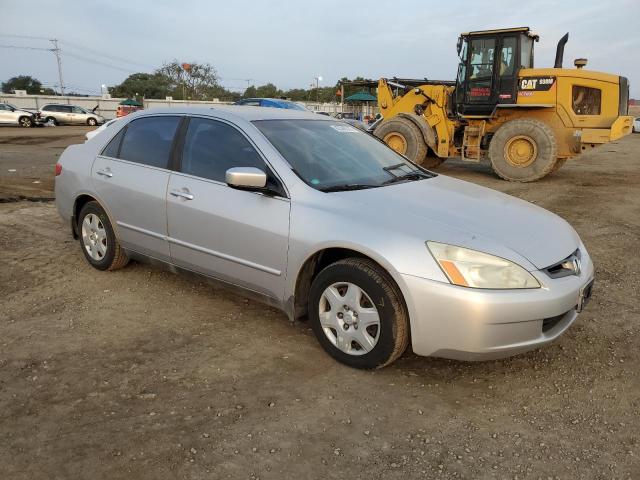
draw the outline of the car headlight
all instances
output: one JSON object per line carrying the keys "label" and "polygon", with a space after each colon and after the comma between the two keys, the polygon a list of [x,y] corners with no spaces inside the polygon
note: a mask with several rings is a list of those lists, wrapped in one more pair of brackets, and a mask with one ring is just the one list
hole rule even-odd
{"label": "car headlight", "polygon": [[451,283],[455,285],[473,288],[496,289],[523,289],[540,288],[540,284],[532,274],[520,266],[506,259],[485,253],[462,247],[429,241],[426,243],[429,250]]}

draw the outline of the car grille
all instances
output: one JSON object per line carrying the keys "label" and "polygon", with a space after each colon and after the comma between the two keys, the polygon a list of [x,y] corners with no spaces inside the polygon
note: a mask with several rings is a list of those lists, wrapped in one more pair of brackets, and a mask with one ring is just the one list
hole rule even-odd
{"label": "car grille", "polygon": [[561,261],[543,269],[548,276],[552,278],[560,278],[572,275],[579,275],[581,268],[581,254],[579,249],[576,249],[573,253]]}

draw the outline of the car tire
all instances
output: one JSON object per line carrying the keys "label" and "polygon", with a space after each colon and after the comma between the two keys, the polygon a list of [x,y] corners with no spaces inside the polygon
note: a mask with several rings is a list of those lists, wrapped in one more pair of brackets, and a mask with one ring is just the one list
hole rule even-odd
{"label": "car tire", "polygon": [[107,214],[101,206],[95,201],[91,201],[84,205],[78,217],[77,229],[80,245],[83,253],[88,262],[95,268],[99,270],[115,270],[123,267],[128,263],[129,259],[119,243]]}
{"label": "car tire", "polygon": [[97,124],[97,120],[94,118],[89,118],[87,121],[87,125],[92,126],[96,126]]}
{"label": "car tire", "polygon": [[53,117],[48,117],[45,119],[45,123],[50,123],[54,125],[54,126],[58,126],[58,124],[57,120]]}
{"label": "car tire", "polygon": [[314,334],[327,353],[340,362],[351,367],[363,369],[381,368],[393,362],[406,350],[409,340],[409,326],[408,315],[401,292],[388,273],[371,260],[359,258],[348,258],[334,263],[324,268],[313,280],[309,295],[309,317]]}
{"label": "car tire", "polygon": [[503,179],[516,182],[529,182],[539,180],[553,171],[557,161],[558,146],[553,130],[543,122],[531,119],[516,119],[507,122],[499,128],[491,140],[489,147],[489,156],[494,172]]}
{"label": "car tire", "polygon": [[395,117],[383,122],[374,130],[374,135],[383,141],[392,149],[408,158],[416,164],[423,164],[428,150],[426,143],[419,128],[410,119],[399,117]]}
{"label": "car tire", "polygon": [[31,117],[27,116],[21,116],[18,120],[18,124],[22,127],[27,128],[31,128],[33,125],[33,121]]}

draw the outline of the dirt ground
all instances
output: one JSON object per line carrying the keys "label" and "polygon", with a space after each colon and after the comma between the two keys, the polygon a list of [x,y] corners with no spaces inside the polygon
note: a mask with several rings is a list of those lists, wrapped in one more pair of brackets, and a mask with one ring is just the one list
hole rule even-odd
{"label": "dirt ground", "polygon": [[357,371],[338,364],[321,350],[306,322],[290,323],[284,314],[200,282],[135,263],[111,274],[91,269],[50,201],[32,202],[52,198],[52,171],[57,157],[67,144],[81,141],[86,128],[62,127],[39,129],[0,128],[0,242],[0,479],[258,479],[355,478],[640,479],[640,345],[640,135],[633,135],[583,156],[548,178],[533,184],[510,184],[497,179],[486,166],[469,167],[457,162],[445,163],[438,172],[504,191],[535,203],[564,217],[577,229],[595,261],[597,274],[593,300],[574,326],[555,343],[543,349],[502,361],[469,363],[418,357],[409,352],[388,368],[371,372]]}

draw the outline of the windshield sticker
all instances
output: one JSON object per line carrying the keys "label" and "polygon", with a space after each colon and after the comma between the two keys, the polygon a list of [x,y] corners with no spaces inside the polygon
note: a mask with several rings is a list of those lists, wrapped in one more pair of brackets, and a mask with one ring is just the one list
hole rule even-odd
{"label": "windshield sticker", "polygon": [[331,129],[332,128],[337,131],[345,133],[349,133],[358,132],[358,129],[355,128],[348,125],[331,125]]}

